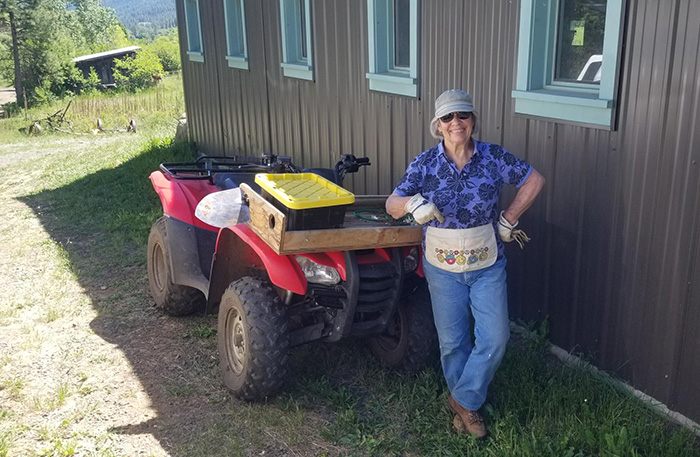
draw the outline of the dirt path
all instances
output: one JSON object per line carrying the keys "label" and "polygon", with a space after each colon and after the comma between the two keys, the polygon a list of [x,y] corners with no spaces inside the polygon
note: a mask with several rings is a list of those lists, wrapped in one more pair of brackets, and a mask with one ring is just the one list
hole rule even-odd
{"label": "dirt path", "polygon": [[[5,166],[0,183],[0,212],[6,217],[0,235],[0,288],[4,291],[0,311],[0,355],[2,383],[0,417],[4,414],[12,425],[4,430],[10,455],[70,455],[67,450],[74,447],[83,455],[169,455],[167,451],[145,425],[142,433],[115,433],[119,429],[126,430],[138,424],[147,424],[157,416],[130,360],[118,347],[118,343],[107,341],[94,329],[98,325],[123,327],[128,315],[116,322],[99,319],[100,298],[107,302],[121,291],[108,283],[95,285],[95,290],[86,290],[77,278],[61,244],[48,233],[37,216],[37,208],[32,208],[18,199],[26,190],[22,182],[27,176],[10,176]],[[52,149],[38,150],[25,147],[11,154],[13,165],[50,153]],[[143,282],[132,275],[133,287],[143,295]],[[148,336],[156,345],[162,332],[156,331]],[[132,327],[132,338],[139,338],[143,331]],[[114,339],[120,339],[125,331],[113,330]],[[157,323],[158,317],[151,314],[147,319],[149,324]],[[66,145],[56,145],[59,153]],[[154,422],[150,426],[154,431],[158,424]]]}
{"label": "dirt path", "polygon": [[[231,397],[220,381],[213,333],[215,317],[168,318],[151,307],[144,265],[120,265],[118,261],[99,258],[100,234],[80,235],[64,225],[51,193],[27,195],[53,171],[25,166],[39,159],[102,146],[99,139],[91,140],[86,144],[62,139],[54,145],[4,147],[3,154],[13,160],[0,160],[0,211],[4,221],[0,228],[0,391],[0,456],[59,456],[272,455],[336,455],[340,452],[317,436],[324,419],[305,413],[298,422],[290,425],[284,413],[273,406],[245,404]],[[289,436],[304,436],[295,443]],[[17,173],[18,168],[31,171]],[[206,438],[216,432],[216,438]]]}

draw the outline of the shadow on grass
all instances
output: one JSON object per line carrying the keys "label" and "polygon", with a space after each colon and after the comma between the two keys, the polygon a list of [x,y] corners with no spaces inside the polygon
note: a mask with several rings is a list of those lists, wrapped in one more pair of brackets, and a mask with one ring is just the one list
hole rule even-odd
{"label": "shadow on grass", "polygon": [[293,351],[287,390],[268,403],[245,403],[233,398],[223,384],[219,371],[215,337],[216,316],[195,315],[183,318],[167,317],[155,308],[149,293],[146,266],[147,237],[152,224],[162,213],[162,207],[148,177],[163,162],[184,162],[192,160],[194,154],[186,145],[155,141],[117,167],[96,171],[59,188],[46,190],[18,198],[32,209],[54,241],[61,246],[80,285],[89,296],[97,315],[90,324],[91,329],[105,341],[116,346],[125,356],[140,383],[134,390],[143,389],[156,416],[149,420],[134,416],[131,424],[111,429],[116,434],[151,434],[170,455],[248,455],[253,451],[267,455],[299,455],[347,455],[342,444],[337,446],[331,443],[346,441],[345,433],[362,440],[357,428],[342,430],[332,426],[337,412],[345,412],[350,401],[357,405],[356,397],[370,396],[366,387],[370,380],[357,378],[381,370],[364,346],[352,342],[333,345],[309,345]]}
{"label": "shadow on grass", "polygon": [[208,420],[201,414],[225,398],[219,385],[210,386],[216,353],[212,338],[205,333],[202,338],[190,328],[208,324],[208,318],[200,316],[184,319],[165,318],[155,309],[148,293],[146,269],[146,242],[151,225],[162,213],[160,202],[147,177],[164,161],[189,161],[194,155],[187,145],[153,140],[147,148],[115,168],[101,170],[58,188],[20,197],[19,200],[31,207],[53,240],[63,248],[74,273],[98,314],[90,324],[92,330],[104,340],[117,346],[127,358],[141,385],[133,389],[144,389],[157,416],[149,421],[139,422],[140,418],[134,418],[134,424],[113,431],[117,433],[153,434],[167,452],[173,453],[190,438],[188,430],[193,431]]}

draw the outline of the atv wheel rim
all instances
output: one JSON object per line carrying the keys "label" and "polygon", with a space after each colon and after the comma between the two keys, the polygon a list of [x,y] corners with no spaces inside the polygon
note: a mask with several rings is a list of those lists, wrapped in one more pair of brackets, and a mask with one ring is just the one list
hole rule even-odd
{"label": "atv wheel rim", "polygon": [[167,274],[164,253],[161,244],[155,244],[152,255],[153,255],[152,261],[153,269],[153,277],[157,290],[162,291],[165,289],[165,285],[167,280]]}
{"label": "atv wheel rim", "polygon": [[231,309],[227,317],[226,328],[226,335],[227,339],[226,344],[228,361],[230,366],[234,372],[238,375],[242,373],[246,356],[245,337],[245,329],[242,315],[235,309]]}

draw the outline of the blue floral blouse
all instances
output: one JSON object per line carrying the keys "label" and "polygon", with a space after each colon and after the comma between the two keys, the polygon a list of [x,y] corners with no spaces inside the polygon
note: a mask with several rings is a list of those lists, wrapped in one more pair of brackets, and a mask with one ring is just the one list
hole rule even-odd
{"label": "blue floral blouse", "polygon": [[[517,158],[510,152],[498,145],[474,140],[475,148],[471,159],[460,171],[447,156],[442,142],[417,156],[409,165],[404,176],[400,180],[394,191],[399,196],[410,196],[420,193],[439,208],[445,219],[443,223],[433,220],[426,225],[442,228],[457,229],[476,227],[490,223],[496,226],[499,218],[498,201],[504,184],[519,187],[527,180],[533,169],[526,161]],[[503,256],[503,244],[497,235],[498,251],[499,256]]]}

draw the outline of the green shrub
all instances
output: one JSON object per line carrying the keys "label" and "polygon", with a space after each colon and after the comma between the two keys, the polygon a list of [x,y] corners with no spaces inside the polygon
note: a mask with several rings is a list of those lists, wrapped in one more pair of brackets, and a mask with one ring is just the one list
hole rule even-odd
{"label": "green shrub", "polygon": [[179,47],[177,34],[172,32],[167,35],[159,36],[152,44],[148,45],[147,49],[155,53],[158,57],[163,67],[164,71],[168,72],[179,71],[181,68],[181,64]]}
{"label": "green shrub", "polygon": [[56,80],[52,88],[52,92],[58,96],[63,97],[69,95],[81,93],[84,89],[86,85],[86,80],[81,71],[77,68],[73,62],[63,63],[61,67],[61,77]]}
{"label": "green shrub", "polygon": [[3,105],[3,109],[5,112],[5,116],[9,118],[17,115],[22,112],[22,108],[20,104],[16,102],[11,102]]}
{"label": "green shrub", "polygon": [[115,59],[114,72],[114,78],[116,83],[124,89],[133,92],[155,85],[154,76],[163,74],[163,67],[157,55],[149,50],[141,50],[136,52],[135,57],[126,57],[122,59]]}
{"label": "green shrub", "polygon": [[31,99],[34,104],[39,105],[43,105],[52,103],[56,101],[57,97],[51,89],[51,83],[46,82],[40,86],[34,88],[33,94],[31,94]]}

